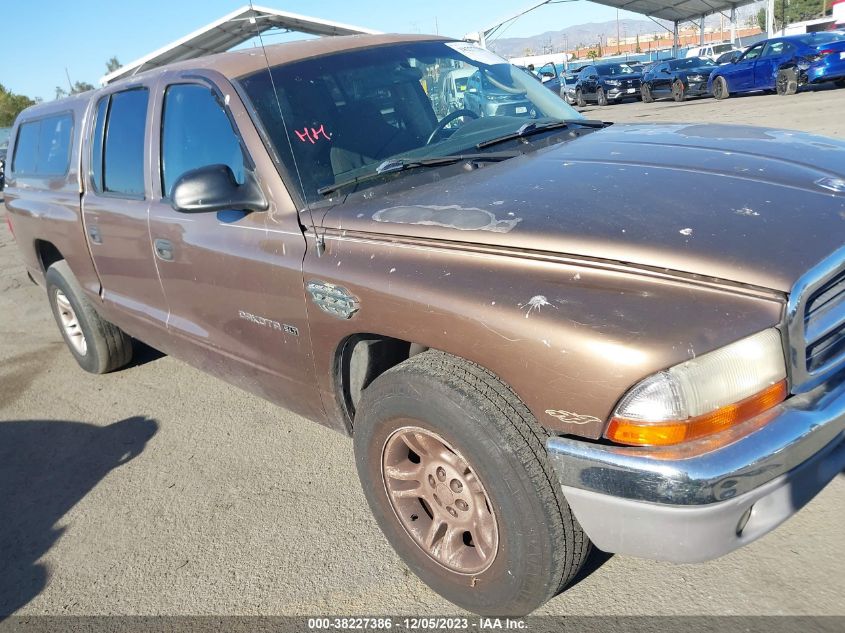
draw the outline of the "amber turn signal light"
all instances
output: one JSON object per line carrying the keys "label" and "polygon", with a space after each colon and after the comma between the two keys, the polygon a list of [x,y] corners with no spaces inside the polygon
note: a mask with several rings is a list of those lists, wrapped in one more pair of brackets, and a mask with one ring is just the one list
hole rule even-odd
{"label": "amber turn signal light", "polygon": [[633,420],[617,417],[612,418],[605,436],[612,441],[623,444],[641,446],[667,446],[696,439],[719,432],[748,420],[782,402],[787,396],[786,380],[782,380],[751,396],[736,403],[725,405],[709,413],[685,420],[656,424],[648,424],[638,420]]}

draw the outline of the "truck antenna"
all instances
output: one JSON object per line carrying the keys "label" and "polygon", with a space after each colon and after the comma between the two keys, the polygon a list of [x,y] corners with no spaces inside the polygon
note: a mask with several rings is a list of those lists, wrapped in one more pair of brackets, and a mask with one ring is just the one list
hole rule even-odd
{"label": "truck antenna", "polygon": [[252,0],[249,0],[250,10],[252,14],[249,18],[250,23],[255,24],[255,31],[258,38],[266,66],[271,86],[290,152],[305,205],[309,215],[310,227],[313,230],[315,238],[316,252],[318,257],[323,254],[325,247],[325,242],[323,237],[318,232],[299,168],[294,152],[293,146],[285,119],[275,83],[273,75],[262,37],[261,30],[257,24],[256,15]]}

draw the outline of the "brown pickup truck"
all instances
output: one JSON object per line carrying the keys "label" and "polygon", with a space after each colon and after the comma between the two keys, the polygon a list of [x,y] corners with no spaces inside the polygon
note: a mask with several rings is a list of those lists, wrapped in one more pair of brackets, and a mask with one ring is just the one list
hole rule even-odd
{"label": "brown pickup truck", "polygon": [[[603,550],[672,561],[700,561],[723,555],[769,532],[799,509],[845,466],[845,143],[774,129],[715,125],[612,125],[586,119],[532,77],[482,48],[440,37],[379,35],[329,38],[226,53],[154,69],[80,96],[35,106],[22,113],[12,130],[5,205],[30,276],[43,287],[71,353],[88,372],[116,371],[131,359],[133,337],[315,421],[351,435],[365,495],[384,533],[411,569],[434,589],[465,609],[488,614],[527,614],[571,582],[594,544]],[[440,83],[457,71],[468,78],[463,95],[440,104]]]}

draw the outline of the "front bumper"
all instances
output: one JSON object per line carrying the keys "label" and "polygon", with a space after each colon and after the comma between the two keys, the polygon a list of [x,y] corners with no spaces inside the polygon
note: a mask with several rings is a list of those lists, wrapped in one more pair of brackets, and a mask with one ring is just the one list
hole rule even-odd
{"label": "front bumper", "polygon": [[635,98],[639,97],[641,93],[641,89],[640,84],[636,86],[628,87],[621,87],[609,86],[606,93],[609,100],[620,100],[626,98]]}
{"label": "front bumper", "polygon": [[555,436],[547,441],[547,449],[569,504],[588,536],[601,550],[675,562],[697,562],[719,557],[765,535],[798,511],[845,467],[845,382],[833,388],[822,386],[811,392],[794,397],[762,415],[722,434],[675,447],[655,449],[599,445]]}

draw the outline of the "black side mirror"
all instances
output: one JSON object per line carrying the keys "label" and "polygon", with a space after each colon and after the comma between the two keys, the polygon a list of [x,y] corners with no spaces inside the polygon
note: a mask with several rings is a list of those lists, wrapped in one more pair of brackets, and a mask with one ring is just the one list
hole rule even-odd
{"label": "black side mirror", "polygon": [[176,211],[184,213],[192,213],[215,212],[225,210],[262,211],[268,209],[268,203],[258,184],[253,172],[247,170],[244,184],[238,184],[230,167],[222,164],[214,164],[188,171],[177,180],[172,189],[171,204]]}

